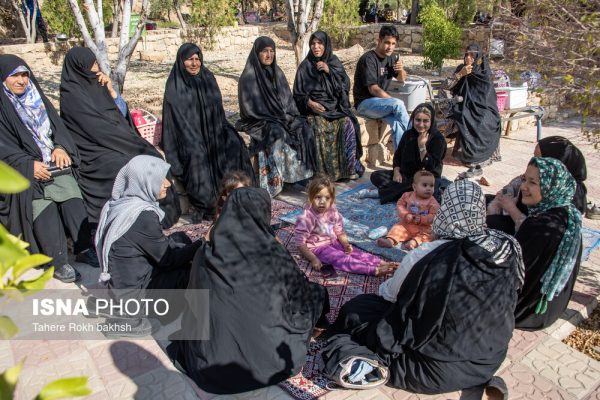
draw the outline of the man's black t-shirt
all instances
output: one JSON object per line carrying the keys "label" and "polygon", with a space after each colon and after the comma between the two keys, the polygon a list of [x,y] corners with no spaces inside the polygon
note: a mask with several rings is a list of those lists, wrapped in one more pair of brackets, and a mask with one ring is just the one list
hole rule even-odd
{"label": "man's black t-shirt", "polygon": [[357,64],[354,78],[353,93],[355,108],[358,108],[359,104],[364,100],[373,97],[367,88],[371,85],[376,84],[385,91],[388,89],[390,82],[395,75],[394,67],[394,56],[388,56],[382,59],[378,57],[374,50],[370,50],[361,56]]}

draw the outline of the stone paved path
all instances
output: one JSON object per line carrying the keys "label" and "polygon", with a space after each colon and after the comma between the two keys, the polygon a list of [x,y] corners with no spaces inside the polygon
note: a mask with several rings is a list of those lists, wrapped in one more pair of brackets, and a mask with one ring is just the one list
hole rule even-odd
{"label": "stone paved path", "polygon": [[[44,384],[57,378],[78,375],[87,375],[93,392],[89,399],[245,399],[278,400],[291,398],[277,386],[234,396],[217,396],[203,393],[185,376],[177,372],[157,343],[151,340],[87,341],[15,341],[0,341],[0,371],[25,358],[25,363],[17,391],[17,399],[32,399]],[[600,399],[600,364],[560,342],[571,332],[577,322],[588,315],[596,305],[600,290],[600,254],[595,250],[587,262],[583,263],[573,297],[565,314],[556,324],[541,332],[515,331],[510,344],[509,354],[498,373],[506,380],[510,391],[510,399]],[[501,141],[503,161],[485,168],[485,175],[492,185],[484,189],[492,194],[506,182],[523,171],[534,149],[535,128],[526,128]],[[600,165],[600,154],[578,137],[578,123],[555,123],[544,127],[543,136],[563,135],[575,142],[586,153],[588,170],[588,198],[600,201],[600,176],[595,173]],[[397,400],[478,398],[471,393],[453,393],[436,396],[423,396],[385,387],[369,391],[334,391],[321,398],[329,400],[357,399],[392,399]],[[303,201],[302,193],[288,190],[281,196],[282,200],[298,203]],[[96,272],[79,263],[84,276],[84,282],[94,282]],[[446,165],[444,173],[450,180],[465,168]],[[73,284],[63,284],[57,281],[51,281],[48,288],[75,288]],[[600,222],[584,219],[585,227],[600,229]]]}

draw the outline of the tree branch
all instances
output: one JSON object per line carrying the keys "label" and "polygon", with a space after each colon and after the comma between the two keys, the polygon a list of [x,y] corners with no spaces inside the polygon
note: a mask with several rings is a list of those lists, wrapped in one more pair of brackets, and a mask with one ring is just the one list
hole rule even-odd
{"label": "tree branch", "polygon": [[78,26],[83,36],[85,45],[89,48],[97,55],[98,49],[94,41],[91,37],[84,19],[78,4],[77,0],[68,0],[72,10]]}

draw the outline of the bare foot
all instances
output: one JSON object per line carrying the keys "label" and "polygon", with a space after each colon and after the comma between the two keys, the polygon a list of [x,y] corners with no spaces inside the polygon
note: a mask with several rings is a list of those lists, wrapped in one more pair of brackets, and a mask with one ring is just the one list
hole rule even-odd
{"label": "bare foot", "polygon": [[390,248],[394,247],[393,241],[388,238],[380,238],[377,240],[377,244],[379,247]]}
{"label": "bare foot", "polygon": [[397,267],[396,265],[386,262],[382,261],[377,268],[375,276],[383,276],[388,274],[389,273],[394,271]]}
{"label": "bare foot", "polygon": [[415,239],[411,239],[411,240],[404,242],[404,248],[409,251],[415,249],[417,246],[418,248],[418,243]]}

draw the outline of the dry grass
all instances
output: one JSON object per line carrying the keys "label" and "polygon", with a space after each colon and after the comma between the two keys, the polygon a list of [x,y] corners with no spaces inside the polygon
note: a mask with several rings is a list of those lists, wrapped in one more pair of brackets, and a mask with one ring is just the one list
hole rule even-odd
{"label": "dry grass", "polygon": [[600,306],[595,309],[590,317],[582,322],[572,334],[563,340],[564,343],[570,346],[596,360],[600,362]]}

